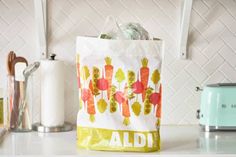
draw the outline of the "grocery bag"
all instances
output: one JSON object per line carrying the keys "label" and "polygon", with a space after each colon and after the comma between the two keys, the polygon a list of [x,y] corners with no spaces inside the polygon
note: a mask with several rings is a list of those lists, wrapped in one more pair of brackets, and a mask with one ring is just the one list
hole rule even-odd
{"label": "grocery bag", "polygon": [[161,77],[162,53],[163,45],[161,40],[111,40],[88,37],[77,37],[76,48],[76,57],[77,73],[79,100],[80,109],[77,116],[77,147],[95,150],[124,151],[134,151],[139,152],[160,151],[160,127],[162,90]]}

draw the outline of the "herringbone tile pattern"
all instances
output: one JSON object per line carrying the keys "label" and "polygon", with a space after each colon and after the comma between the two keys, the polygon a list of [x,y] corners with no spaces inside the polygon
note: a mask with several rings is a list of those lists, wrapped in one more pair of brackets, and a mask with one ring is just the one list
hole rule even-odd
{"label": "herringbone tile pattern", "polygon": [[[194,0],[192,11],[188,45],[188,60],[178,60],[177,46],[179,33],[179,26],[182,0],[105,0],[101,1],[97,0],[49,0],[49,46],[50,52],[56,53],[59,59],[65,60],[66,66],[66,118],[68,121],[75,122],[78,105],[75,75],[75,39],[77,35],[97,36],[102,29],[105,19],[108,15],[115,15],[120,23],[132,21],[141,23],[153,36],[162,38],[166,42],[164,66],[163,71],[164,84],[163,123],[168,124],[196,124],[195,111],[199,108],[200,98],[200,93],[195,92],[195,87],[204,85],[209,83],[224,82],[236,82],[236,0]],[[0,59],[1,63],[5,63],[6,54],[10,50],[15,50],[18,54],[23,55],[28,57],[30,61],[37,60],[39,56],[35,53],[35,34],[33,14],[33,0],[0,0]],[[4,79],[5,71],[5,64],[1,64],[0,69],[1,74],[0,79]],[[0,87],[4,86],[3,81],[0,81]],[[36,98],[39,97],[36,93]]]}

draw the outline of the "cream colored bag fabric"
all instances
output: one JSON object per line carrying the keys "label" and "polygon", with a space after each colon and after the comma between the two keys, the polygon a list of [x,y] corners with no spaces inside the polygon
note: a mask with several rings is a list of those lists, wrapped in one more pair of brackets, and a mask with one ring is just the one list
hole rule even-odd
{"label": "cream colored bag fabric", "polygon": [[78,87],[80,102],[80,109],[77,118],[77,143],[79,147],[97,150],[126,151],[139,151],[144,152],[160,150],[160,137],[159,132],[161,113],[161,84],[160,80],[161,76],[162,54],[161,55],[162,45],[162,41],[146,40],[110,40],[86,37],[77,37],[77,41],[76,45],[77,49],[77,69]]}

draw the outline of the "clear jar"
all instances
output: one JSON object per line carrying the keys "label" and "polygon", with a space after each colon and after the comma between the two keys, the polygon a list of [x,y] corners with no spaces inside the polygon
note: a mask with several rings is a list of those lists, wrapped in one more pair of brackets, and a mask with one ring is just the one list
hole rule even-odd
{"label": "clear jar", "polygon": [[32,77],[29,77],[29,79],[24,81],[16,81],[14,77],[15,76],[8,76],[7,85],[7,107],[6,105],[7,112],[7,116],[5,116],[7,125],[10,130],[13,131],[20,132],[24,132],[31,131],[32,129],[32,92],[33,94],[32,87]]}

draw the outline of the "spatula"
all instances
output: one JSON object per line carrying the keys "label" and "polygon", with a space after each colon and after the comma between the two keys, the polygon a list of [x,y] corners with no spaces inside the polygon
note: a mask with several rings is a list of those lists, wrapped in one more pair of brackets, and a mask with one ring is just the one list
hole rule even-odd
{"label": "spatula", "polygon": [[13,60],[12,65],[12,74],[15,78],[14,83],[14,92],[13,107],[11,115],[11,119],[10,126],[12,128],[16,128],[18,126],[18,122],[19,106],[20,100],[24,98],[24,78],[23,73],[24,69],[28,66],[28,63],[26,59],[22,57],[17,57]]}

